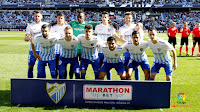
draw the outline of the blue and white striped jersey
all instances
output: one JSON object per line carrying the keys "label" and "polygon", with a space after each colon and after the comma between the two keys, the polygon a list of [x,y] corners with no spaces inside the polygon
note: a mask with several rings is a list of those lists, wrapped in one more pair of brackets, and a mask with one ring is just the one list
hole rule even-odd
{"label": "blue and white striped jersey", "polygon": [[119,35],[124,35],[124,39],[127,41],[128,41],[132,40],[131,36],[132,38],[132,33],[134,30],[136,25],[133,23],[129,26],[128,27],[125,23],[122,27],[119,28],[119,33],[120,31]]}
{"label": "blue and white striped jersey", "polygon": [[102,52],[103,52],[104,56],[104,62],[109,63],[118,63],[122,62],[121,54],[122,54],[127,51],[125,48],[117,46],[114,51],[111,51],[108,46],[101,46],[99,47]]}
{"label": "blue and white striped jersey", "polygon": [[57,44],[58,44],[62,45],[60,46],[61,48],[60,47],[61,51],[60,49],[61,53],[60,51],[60,57],[68,58],[72,58],[77,57],[77,44],[81,44],[80,43],[79,39],[75,37],[76,38],[74,38],[70,41],[66,41],[65,38],[57,39]]}
{"label": "blue and white striped jersey", "polygon": [[107,38],[111,36],[116,34],[115,29],[114,27],[109,24],[107,25],[103,25],[103,23],[100,24],[95,27],[95,29],[94,33],[98,35],[97,36],[103,40],[103,41],[107,41]]}
{"label": "blue and white striped jersey", "polygon": [[[67,26],[71,26],[69,24],[65,24],[61,26],[60,27],[57,23],[56,25],[52,26],[50,31],[53,35],[54,34],[58,35],[57,39],[59,39],[63,37],[65,37],[65,33],[64,30],[66,27]],[[55,54],[60,54],[60,48],[59,50],[60,46],[61,45],[57,44],[55,46]]]}
{"label": "blue and white striped jersey", "polygon": [[[41,23],[37,24],[34,22],[35,23],[28,24],[26,28],[26,34],[30,34],[30,36],[35,38],[36,35],[41,34],[41,28],[43,24],[49,24],[45,22],[39,22]],[[35,50],[38,51],[40,51],[40,45],[38,44],[35,45]],[[30,44],[29,52],[30,51],[32,51],[32,48]]]}
{"label": "blue and white striped jersey", "polygon": [[172,63],[171,58],[169,51],[174,49],[173,46],[166,41],[162,39],[159,39],[158,43],[154,44],[152,43],[150,39],[147,41],[149,46],[153,53],[154,57],[154,63],[165,64],[170,64]]}
{"label": "blue and white striped jersey", "polygon": [[82,50],[81,58],[86,59],[92,60],[96,60],[98,57],[98,52],[97,45],[101,45],[103,42],[101,39],[96,36],[91,36],[93,37],[89,40],[86,40],[85,38],[85,34],[81,34],[76,37],[80,40],[80,44],[82,47],[81,52]]}
{"label": "blue and white striped jersey", "polygon": [[48,39],[43,38],[43,37],[42,35],[38,35],[38,37],[37,35],[33,41],[33,44],[39,43],[41,47],[39,55],[42,61],[47,61],[54,60],[55,58],[55,53],[54,55],[55,48],[56,36],[52,35],[50,35]]}
{"label": "blue and white striped jersey", "polygon": [[124,44],[124,48],[129,50],[129,52],[131,55],[131,60],[133,60],[137,62],[141,62],[147,60],[148,60],[147,56],[145,52],[145,49],[148,48],[148,43],[145,41],[140,41],[139,45],[137,45],[137,46],[132,43],[134,42],[127,42]]}

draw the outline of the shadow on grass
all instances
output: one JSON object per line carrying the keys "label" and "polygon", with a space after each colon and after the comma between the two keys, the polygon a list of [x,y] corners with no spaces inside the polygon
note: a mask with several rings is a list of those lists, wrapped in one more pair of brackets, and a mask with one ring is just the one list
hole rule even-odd
{"label": "shadow on grass", "polygon": [[3,106],[4,106],[10,107],[15,106],[11,104],[11,91],[9,90],[0,90],[0,107]]}

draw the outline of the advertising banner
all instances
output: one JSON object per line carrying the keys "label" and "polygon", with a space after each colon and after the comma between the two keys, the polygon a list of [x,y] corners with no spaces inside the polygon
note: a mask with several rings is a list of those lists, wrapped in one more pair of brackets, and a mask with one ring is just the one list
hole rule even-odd
{"label": "advertising banner", "polygon": [[56,105],[79,106],[97,106],[120,107],[129,107],[152,108],[170,108],[170,89],[171,83],[166,81],[159,82],[155,81],[109,81],[99,80],[75,80],[43,79],[11,79],[11,104],[23,104],[46,105]]}

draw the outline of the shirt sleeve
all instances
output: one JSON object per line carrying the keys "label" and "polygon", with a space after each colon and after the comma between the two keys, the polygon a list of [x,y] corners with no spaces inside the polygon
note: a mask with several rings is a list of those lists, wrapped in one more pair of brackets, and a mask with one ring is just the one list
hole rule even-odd
{"label": "shirt sleeve", "polygon": [[128,42],[125,42],[121,47],[125,49],[128,49]]}
{"label": "shirt sleeve", "polygon": [[91,24],[94,28],[95,27],[102,22],[100,21],[96,22],[92,21],[91,22],[87,22],[87,24]]}
{"label": "shirt sleeve", "polygon": [[171,50],[170,51],[174,49],[174,47],[168,42],[166,42],[166,44],[167,50]]}
{"label": "shirt sleeve", "polygon": [[168,28],[167,32],[169,33],[170,32],[170,28]]}
{"label": "shirt sleeve", "polygon": [[119,30],[119,35],[124,35],[123,29],[121,27]]}
{"label": "shirt sleeve", "polygon": [[31,28],[30,30],[30,24],[28,24],[26,28],[26,34],[30,34],[31,32],[30,33]]}
{"label": "shirt sleeve", "polygon": [[191,33],[191,31],[188,27],[188,32]]}
{"label": "shirt sleeve", "polygon": [[98,46],[102,46],[104,42],[101,38],[97,37],[97,44]]}
{"label": "shirt sleeve", "polygon": [[34,37],[33,44],[39,43],[39,38],[36,37],[35,39]]}
{"label": "shirt sleeve", "polygon": [[116,30],[113,26],[112,29],[112,35],[116,35],[116,31],[114,30]]}
{"label": "shirt sleeve", "polygon": [[98,26],[98,24],[95,28],[95,29],[94,33],[97,34],[98,34],[98,29],[99,31]]}
{"label": "shirt sleeve", "polygon": [[71,21],[67,23],[70,24],[68,25],[72,26],[72,21]]}

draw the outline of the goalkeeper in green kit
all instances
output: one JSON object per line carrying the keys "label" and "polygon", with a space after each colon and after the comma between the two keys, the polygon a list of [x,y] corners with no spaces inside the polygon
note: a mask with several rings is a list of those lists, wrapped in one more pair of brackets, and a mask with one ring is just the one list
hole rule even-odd
{"label": "goalkeeper in green kit", "polygon": [[[79,10],[78,13],[77,17],[77,21],[71,21],[67,24],[70,24],[73,29],[73,33],[76,37],[80,34],[84,34],[85,26],[86,24],[90,24],[94,26],[92,27],[94,27],[102,22],[97,22],[89,21],[91,22],[87,21],[88,22],[84,21],[85,17],[85,15],[83,11]],[[79,62],[81,58],[81,45],[77,45],[77,54],[79,58]],[[73,79],[73,73],[72,64],[70,67],[70,71],[69,73],[70,79]],[[66,76],[65,77],[66,79]]]}

